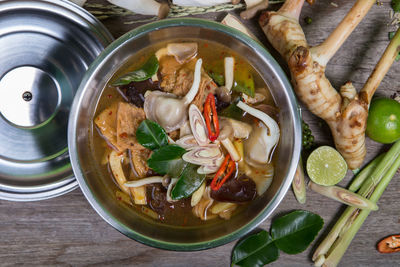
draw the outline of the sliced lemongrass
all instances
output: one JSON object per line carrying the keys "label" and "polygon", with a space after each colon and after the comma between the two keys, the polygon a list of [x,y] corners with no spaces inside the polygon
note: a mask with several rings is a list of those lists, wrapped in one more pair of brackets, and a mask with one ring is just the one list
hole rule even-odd
{"label": "sliced lemongrass", "polygon": [[232,160],[236,162],[240,160],[241,158],[238,152],[232,142],[229,138],[225,138],[227,139],[221,140],[222,145],[223,145],[230,155]]}
{"label": "sliced lemongrass", "polygon": [[189,120],[192,133],[197,142],[199,146],[205,146],[209,144],[209,140],[207,132],[206,124],[203,116],[201,112],[197,106],[193,104],[191,104],[189,108]]}
{"label": "sliced lemongrass", "polygon": [[378,206],[371,201],[355,193],[343,188],[336,186],[322,186],[317,184],[310,181],[308,186],[313,191],[325,196],[342,203],[351,206],[361,209],[378,210]]}

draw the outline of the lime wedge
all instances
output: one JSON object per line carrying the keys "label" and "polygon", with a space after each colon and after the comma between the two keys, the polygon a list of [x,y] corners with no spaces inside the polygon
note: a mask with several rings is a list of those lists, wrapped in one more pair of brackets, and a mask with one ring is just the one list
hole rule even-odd
{"label": "lime wedge", "polygon": [[345,177],[347,170],[347,165],[345,161],[338,151],[333,148],[329,146],[321,146],[314,150],[310,155],[307,160],[306,168],[309,178],[315,183],[320,185],[329,186],[334,185],[338,183]]}

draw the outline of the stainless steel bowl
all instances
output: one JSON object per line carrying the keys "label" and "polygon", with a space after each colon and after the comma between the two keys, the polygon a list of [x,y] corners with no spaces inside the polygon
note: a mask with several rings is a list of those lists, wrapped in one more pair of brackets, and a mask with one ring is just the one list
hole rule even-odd
{"label": "stainless steel bowl", "polygon": [[[197,19],[173,19],[155,22],[136,29],[126,34],[111,44],[93,63],[86,74],[75,97],[70,116],[68,133],[70,157],[75,175],[84,194],[95,210],[112,226],[127,236],[145,244],[159,248],[175,250],[194,250],[205,249],[221,245],[241,237],[269,217],[285,195],[291,183],[299,158],[301,143],[301,125],[296,102],[289,81],[278,64],[266,50],[257,42],[236,30],[218,23]],[[115,186],[109,177],[100,173],[95,163],[90,142],[90,136],[93,131],[93,118],[98,101],[104,87],[114,73],[134,55],[143,49],[156,44],[170,40],[182,39],[197,38],[222,44],[245,56],[249,62],[258,72],[271,89],[272,96],[280,110],[280,116],[281,137],[275,177],[271,186],[265,194],[254,201],[248,208],[227,221],[219,221],[205,226],[189,227],[179,227],[167,225],[154,221],[118,203],[114,195]]]}

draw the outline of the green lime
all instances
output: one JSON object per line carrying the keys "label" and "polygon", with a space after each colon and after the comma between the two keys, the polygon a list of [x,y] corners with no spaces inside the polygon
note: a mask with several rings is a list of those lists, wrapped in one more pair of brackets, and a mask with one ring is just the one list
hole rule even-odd
{"label": "green lime", "polygon": [[338,183],[345,177],[347,170],[347,165],[340,153],[333,148],[329,146],[321,146],[314,150],[310,155],[307,160],[306,168],[309,178],[315,183],[320,185],[329,186],[334,185]]}
{"label": "green lime", "polygon": [[373,99],[370,105],[367,122],[367,126],[366,131],[367,135],[373,140],[380,143],[388,144],[394,142],[400,138],[400,103],[392,99],[386,98],[376,98],[378,99]]}

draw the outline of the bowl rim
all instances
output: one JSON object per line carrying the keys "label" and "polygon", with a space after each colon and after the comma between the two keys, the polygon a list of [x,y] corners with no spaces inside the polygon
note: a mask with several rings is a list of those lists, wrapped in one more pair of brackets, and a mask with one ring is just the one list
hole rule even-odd
{"label": "bowl rim", "polygon": [[[235,29],[217,22],[196,18],[180,18],[176,19],[166,19],[150,23],[136,28],[121,36],[107,47],[95,60],[90,66],[83,79],[76,94],[69,117],[68,134],[68,143],[69,151],[72,167],[79,185],[83,193],[88,201],[98,214],[109,224],[117,230],[128,237],[148,246],[169,250],[180,251],[192,251],[208,249],[223,245],[242,237],[254,229],[266,219],[270,216],[283,199],[291,184],[300,157],[301,143],[301,122],[297,102],[290,83],[285,73],[277,62],[267,50],[257,41],[251,38],[245,34]],[[137,232],[120,222],[105,209],[102,206],[95,196],[90,190],[84,179],[84,175],[80,166],[76,142],[77,138],[75,126],[78,120],[79,110],[87,83],[96,71],[108,57],[111,57],[116,50],[127,42],[153,31],[171,27],[180,27],[178,26],[193,27],[200,27],[222,32],[240,41],[255,50],[259,54],[267,59],[273,67],[275,75],[286,90],[285,93],[289,99],[290,111],[295,118],[294,123],[294,142],[293,155],[286,179],[279,188],[276,194],[260,212],[258,215],[241,227],[230,233],[212,240],[192,243],[184,243],[164,241],[148,237]]]}

